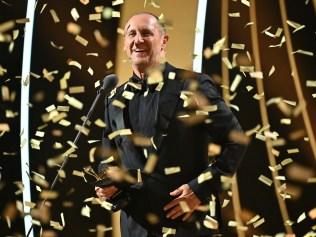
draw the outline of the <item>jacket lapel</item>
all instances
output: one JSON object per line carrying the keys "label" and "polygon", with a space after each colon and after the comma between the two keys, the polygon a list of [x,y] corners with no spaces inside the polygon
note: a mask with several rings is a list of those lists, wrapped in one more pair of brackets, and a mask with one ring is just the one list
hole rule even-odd
{"label": "jacket lapel", "polygon": [[[158,114],[156,126],[156,132],[154,138],[155,144],[158,150],[165,134],[167,133],[169,125],[176,111],[177,106],[180,102],[180,94],[184,84],[183,80],[180,79],[178,74],[177,74],[179,70],[167,63],[166,64],[164,74],[164,85],[160,93],[159,100],[158,110]],[[170,71],[176,73],[175,79],[168,79]]]}

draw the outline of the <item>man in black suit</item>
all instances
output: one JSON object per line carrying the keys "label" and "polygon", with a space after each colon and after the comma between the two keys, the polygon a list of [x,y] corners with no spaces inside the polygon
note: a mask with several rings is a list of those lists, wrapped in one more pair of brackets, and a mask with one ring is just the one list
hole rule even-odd
{"label": "man in black suit", "polygon": [[[168,233],[180,237],[211,236],[217,232],[220,209],[218,194],[221,189],[221,175],[234,175],[240,162],[246,147],[229,139],[229,133],[242,131],[237,119],[225,104],[211,78],[204,74],[200,74],[174,67],[165,61],[165,49],[168,41],[168,37],[162,24],[154,14],[144,12],[133,15],[128,21],[125,27],[124,49],[132,64],[133,74],[129,81],[116,89],[106,100],[105,121],[107,126],[104,132],[103,141],[104,147],[117,151],[119,159],[112,162],[108,159],[101,162],[99,172],[106,170],[106,175],[115,182],[105,185],[96,185],[95,190],[98,197],[110,201],[121,194],[126,202],[122,205],[121,220],[121,231],[123,237],[167,236]],[[208,154],[208,147],[209,143],[220,149],[211,160]]]}

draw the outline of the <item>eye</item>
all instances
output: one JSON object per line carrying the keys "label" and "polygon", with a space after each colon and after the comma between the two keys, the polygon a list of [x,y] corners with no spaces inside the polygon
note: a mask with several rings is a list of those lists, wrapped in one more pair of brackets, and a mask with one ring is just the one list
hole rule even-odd
{"label": "eye", "polygon": [[149,30],[143,30],[141,33],[141,34],[143,37],[147,37],[152,35],[152,32]]}
{"label": "eye", "polygon": [[127,35],[130,37],[132,37],[136,35],[136,32],[134,31],[130,31],[130,33],[129,31]]}

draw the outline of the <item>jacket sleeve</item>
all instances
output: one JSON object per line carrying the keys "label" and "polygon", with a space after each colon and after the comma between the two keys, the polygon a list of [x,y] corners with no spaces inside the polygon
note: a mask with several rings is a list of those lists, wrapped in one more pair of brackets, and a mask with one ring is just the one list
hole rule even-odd
{"label": "jacket sleeve", "polygon": [[222,175],[229,176],[233,176],[235,173],[244,155],[246,149],[246,145],[239,144],[229,140],[228,135],[233,129],[242,133],[242,129],[237,119],[221,97],[216,87],[212,81],[211,78],[204,74],[202,74],[198,79],[200,92],[207,97],[211,105],[217,105],[217,110],[209,113],[210,123],[206,124],[208,132],[212,142],[221,146],[221,152],[209,166],[202,173],[202,175],[211,172],[211,178],[203,182],[198,183],[198,176],[189,182],[189,186],[200,199],[205,201],[210,197],[212,193],[219,193],[221,190],[221,183],[220,178]]}

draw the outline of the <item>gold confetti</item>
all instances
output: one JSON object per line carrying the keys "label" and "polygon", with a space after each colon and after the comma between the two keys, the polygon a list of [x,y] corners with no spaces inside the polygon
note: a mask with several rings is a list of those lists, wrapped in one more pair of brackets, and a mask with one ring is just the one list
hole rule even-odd
{"label": "gold confetti", "polygon": [[83,86],[72,86],[74,87],[69,87],[69,93],[72,94],[84,93],[85,91],[85,87]]}
{"label": "gold confetti", "polygon": [[89,135],[90,130],[87,128],[77,124],[75,126],[75,130],[76,130],[87,136]]}
{"label": "gold confetti", "polygon": [[225,64],[228,69],[232,69],[233,67],[231,63],[228,58],[229,57],[222,57],[222,62]]}
{"label": "gold confetti", "polygon": [[64,227],[59,224],[61,223],[54,221],[50,220],[50,226],[54,228],[54,229],[61,230],[59,231],[63,230]]}
{"label": "gold confetti", "polygon": [[129,91],[124,91],[122,95],[125,99],[130,100],[132,100],[134,96],[134,93]]}
{"label": "gold confetti", "polygon": [[259,100],[263,98],[264,98],[264,92],[260,93],[261,94],[256,93],[253,97],[254,99]]}
{"label": "gold confetti", "polygon": [[266,219],[262,218],[260,219],[254,223],[253,222],[253,227],[256,228],[261,225],[266,221],[264,220]]}
{"label": "gold confetti", "polygon": [[122,130],[117,130],[113,132],[108,135],[109,140],[111,140],[115,138],[115,137],[121,135],[119,136],[130,135],[132,134],[131,129],[120,129]]}
{"label": "gold confetti", "polygon": [[282,118],[280,121],[280,123],[286,125],[290,125],[291,123],[291,119],[289,118]]}
{"label": "gold confetti", "polygon": [[163,89],[164,82],[159,82],[155,89],[157,91],[161,91],[162,87]]}
{"label": "gold confetti", "polygon": [[299,149],[298,148],[294,148],[292,149],[287,149],[287,152],[288,154],[299,153]]}
{"label": "gold confetti", "polygon": [[64,98],[68,101],[69,105],[70,105],[76,108],[81,110],[83,107],[83,103],[78,100],[77,99],[66,94],[65,96],[64,94]]}
{"label": "gold confetti", "polygon": [[102,5],[100,6],[95,6],[94,10],[95,8],[95,12],[100,13],[102,13],[104,9],[104,6]]}
{"label": "gold confetti", "polygon": [[293,21],[288,20],[286,21],[288,25],[294,28],[293,32],[291,33],[294,33],[306,27],[304,26],[306,25],[302,25],[298,23]]}
{"label": "gold confetti", "polygon": [[56,45],[53,41],[50,41],[50,43],[52,46],[53,47],[59,50],[61,50],[65,47],[64,46],[60,46]]}
{"label": "gold confetti", "polygon": [[5,22],[0,24],[0,33],[2,33],[12,29],[12,27],[13,29],[15,25],[15,21],[13,20],[9,20],[11,21],[7,21]]}
{"label": "gold confetti", "polygon": [[242,72],[253,72],[254,70],[254,66],[240,66],[240,69],[238,69]]}
{"label": "gold confetti", "polygon": [[109,45],[109,41],[104,37],[102,35],[100,31],[99,30],[95,30],[94,33],[95,38],[97,42],[100,46],[104,48],[108,46]]}
{"label": "gold confetti", "polygon": [[7,74],[7,69],[3,68],[0,64],[0,76],[3,76],[6,72]]}
{"label": "gold confetti", "polygon": [[43,4],[43,5],[40,11],[40,14],[42,14],[47,5],[47,3]]}
{"label": "gold confetti", "polygon": [[236,74],[236,75],[230,87],[230,91],[234,92],[236,90],[242,79],[242,76],[240,74]]}
{"label": "gold confetti", "polygon": [[112,6],[114,6],[119,5],[124,3],[124,0],[114,0],[116,1],[112,1]]}
{"label": "gold confetti", "polygon": [[103,120],[102,120],[99,118],[95,120],[94,124],[99,127],[104,128],[106,127],[106,125]]}
{"label": "gold confetti", "polygon": [[263,79],[263,73],[260,71],[256,71],[258,72],[251,72],[249,73],[250,77],[258,79]]}
{"label": "gold confetti", "polygon": [[144,167],[144,172],[148,174],[152,173],[154,170],[156,166],[158,159],[157,155],[153,154],[149,154],[148,159],[147,157],[147,161]]}
{"label": "gold confetti", "polygon": [[75,40],[84,46],[87,46],[88,44],[88,40],[87,40],[84,38],[78,35],[76,35]]}
{"label": "gold confetti", "polygon": [[165,227],[162,228],[163,237],[167,237],[169,235],[175,235],[176,233],[176,229]]}
{"label": "gold confetti", "polygon": [[231,45],[232,50],[233,49],[237,49],[244,50],[245,48],[245,44],[233,43]]}
{"label": "gold confetti", "polygon": [[127,106],[122,102],[120,101],[115,99],[114,101],[113,99],[112,105],[117,107],[121,109],[123,109]]}
{"label": "gold confetti", "polygon": [[210,171],[206,171],[208,172],[203,173],[198,176],[198,182],[199,184],[211,179],[212,177],[212,173]]}
{"label": "gold confetti", "polygon": [[237,227],[237,225],[238,225],[236,221],[229,221],[228,224],[229,227]]}
{"label": "gold confetti", "polygon": [[67,127],[71,125],[71,122],[67,120],[63,119],[59,121],[58,124],[63,125],[61,126]]}
{"label": "gold confetti", "polygon": [[290,158],[285,158],[287,159],[284,159],[281,163],[282,166],[286,166],[286,165],[291,163],[294,161]]}
{"label": "gold confetti", "polygon": [[250,2],[247,0],[241,0],[241,3],[249,7],[250,7]]}
{"label": "gold confetti", "polygon": [[316,177],[311,177],[313,178],[308,178],[307,181],[307,183],[316,183]]}
{"label": "gold confetti", "polygon": [[306,220],[306,213],[304,212],[298,217],[297,222],[298,223],[302,222],[305,218]]}
{"label": "gold confetti", "polygon": [[67,23],[67,29],[66,29],[68,33],[75,35],[76,35],[80,34],[81,30],[81,26],[75,23],[71,22]]}
{"label": "gold confetti", "polygon": [[80,16],[76,8],[72,8],[70,13],[71,13],[72,18],[76,21],[80,18]]}
{"label": "gold confetti", "polygon": [[299,49],[297,50],[292,52],[292,54],[296,54],[297,53],[309,56],[314,56],[314,53],[313,52]]}
{"label": "gold confetti", "polygon": [[77,67],[77,68],[81,69],[82,66],[81,65],[78,61],[73,60],[69,59],[71,60],[68,60],[68,65]]}
{"label": "gold confetti", "polygon": [[113,11],[112,9],[112,18],[120,18],[120,12],[118,11]]}
{"label": "gold confetti", "polygon": [[36,131],[35,136],[42,137],[44,137],[45,133],[46,132],[40,131]]}
{"label": "gold confetti", "polygon": [[57,106],[57,111],[64,112],[69,112],[69,106]]}
{"label": "gold confetti", "polygon": [[222,206],[222,208],[225,208],[230,202],[230,200],[228,199],[224,199]]}
{"label": "gold confetti", "polygon": [[262,182],[268,186],[271,186],[273,182],[271,179],[263,175],[260,175],[258,179],[258,180]]}
{"label": "gold confetti", "polygon": [[97,21],[101,20],[101,13],[97,13],[93,14],[89,14],[89,21]]}
{"label": "gold confetti", "polygon": [[228,16],[231,17],[240,17],[240,12],[235,12],[231,13],[228,13]]}
{"label": "gold confetti", "polygon": [[60,21],[60,20],[55,10],[54,9],[50,9],[50,13],[53,19],[54,23],[59,23]]}
{"label": "gold confetti", "polygon": [[225,45],[226,37],[224,37],[220,39],[213,44],[213,49],[210,51],[212,51],[212,55],[216,55],[217,54],[223,49]]}
{"label": "gold confetti", "polygon": [[43,69],[43,77],[45,78],[50,82],[51,82],[55,79],[54,78],[53,74],[57,74],[59,72],[56,70],[50,72],[46,70],[48,69],[44,68]]}
{"label": "gold confetti", "polygon": [[297,102],[296,101],[292,101],[283,99],[283,102],[287,104],[292,106],[296,106]]}
{"label": "gold confetti", "polygon": [[113,67],[113,63],[110,59],[106,64],[106,68],[109,69]]}
{"label": "gold confetti", "polygon": [[306,86],[309,87],[316,87],[316,80],[314,81],[311,80],[307,80],[306,82]]}
{"label": "gold confetti", "polygon": [[253,86],[248,85],[247,87],[246,85],[246,88],[248,92],[252,90],[253,90]]}
{"label": "gold confetti", "polygon": [[245,28],[254,24],[254,22],[249,22],[245,24],[244,28]]}
{"label": "gold confetti", "polygon": [[81,211],[81,215],[86,217],[90,218],[91,208],[89,206],[85,205],[86,206],[82,207]]}
{"label": "gold confetti", "polygon": [[49,106],[44,109],[48,112],[52,112],[50,111],[56,110],[56,106],[53,104]]}
{"label": "gold confetti", "polygon": [[282,46],[285,42],[286,40],[284,35],[281,39],[280,43],[275,45],[269,45],[270,48],[281,47],[282,47]]}
{"label": "gold confetti", "polygon": [[30,22],[29,18],[19,18],[21,19],[17,19],[14,21],[18,24],[24,24]]}
{"label": "gold confetti", "polygon": [[273,172],[274,172],[278,171],[282,169],[282,165],[279,164],[274,166],[269,166],[269,169]]}
{"label": "gold confetti", "polygon": [[3,86],[1,87],[2,99],[4,101],[10,101],[10,92],[8,87],[7,86]]}
{"label": "gold confetti", "polygon": [[168,167],[164,169],[164,171],[165,175],[169,175],[181,172],[181,168],[178,166],[174,167]]}
{"label": "gold confetti", "polygon": [[93,56],[98,57],[100,55],[97,53],[86,53],[87,56]]}
{"label": "gold confetti", "polygon": [[45,190],[44,190],[40,193],[40,197],[43,199],[56,199],[59,195],[57,191]]}
{"label": "gold confetti", "polygon": [[33,208],[37,205],[34,203],[29,201],[25,201],[24,204],[26,206],[32,208]]}

